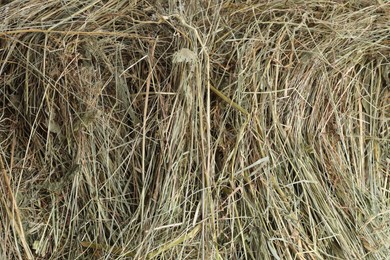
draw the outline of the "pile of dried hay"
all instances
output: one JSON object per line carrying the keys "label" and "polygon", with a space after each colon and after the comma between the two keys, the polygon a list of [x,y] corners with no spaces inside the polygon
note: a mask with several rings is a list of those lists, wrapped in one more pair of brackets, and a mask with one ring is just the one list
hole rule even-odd
{"label": "pile of dried hay", "polygon": [[385,1],[245,1],[188,1],[98,0],[72,1],[14,0],[0,6],[0,146],[1,190],[0,259],[90,259],[94,258],[223,259],[384,259],[390,254],[390,178],[389,129],[390,107],[390,4]]}

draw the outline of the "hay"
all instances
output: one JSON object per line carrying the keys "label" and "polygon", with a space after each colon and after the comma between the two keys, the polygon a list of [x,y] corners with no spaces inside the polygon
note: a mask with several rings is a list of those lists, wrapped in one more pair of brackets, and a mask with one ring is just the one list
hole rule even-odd
{"label": "hay", "polygon": [[385,1],[248,1],[166,1],[28,1],[16,0],[0,5],[0,136],[1,199],[0,259],[136,259],[145,258],[168,259],[384,259],[390,254],[389,102],[390,98],[390,4]]}

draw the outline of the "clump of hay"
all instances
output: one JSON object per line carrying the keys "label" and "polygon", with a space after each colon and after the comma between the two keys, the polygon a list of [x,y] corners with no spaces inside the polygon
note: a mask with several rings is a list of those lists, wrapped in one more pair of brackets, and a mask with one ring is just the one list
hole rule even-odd
{"label": "clump of hay", "polygon": [[5,259],[147,258],[220,259],[362,259],[383,259],[390,254],[389,136],[390,64],[390,5],[384,1],[270,1],[239,3],[232,1],[167,1],[26,1],[16,0],[0,6],[0,116],[1,220],[0,255]]}

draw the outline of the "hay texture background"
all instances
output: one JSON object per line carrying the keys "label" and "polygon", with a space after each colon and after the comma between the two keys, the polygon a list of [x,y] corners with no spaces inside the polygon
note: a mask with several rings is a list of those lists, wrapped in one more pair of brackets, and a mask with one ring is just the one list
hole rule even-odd
{"label": "hay texture background", "polygon": [[390,4],[385,1],[224,1],[62,0],[3,1],[0,7],[0,259],[386,259],[390,254],[390,184],[389,125],[390,107]]}

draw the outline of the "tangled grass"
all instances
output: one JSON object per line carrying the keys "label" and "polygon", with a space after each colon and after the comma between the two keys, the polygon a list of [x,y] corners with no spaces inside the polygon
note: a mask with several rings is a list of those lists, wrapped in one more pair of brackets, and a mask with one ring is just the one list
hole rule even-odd
{"label": "tangled grass", "polygon": [[390,255],[390,156],[389,152],[390,74],[390,4],[385,1],[335,1],[321,0],[299,1],[190,1],[98,0],[72,1],[14,0],[0,5],[0,118],[1,217],[0,232],[0,259],[354,259],[384,259]]}

